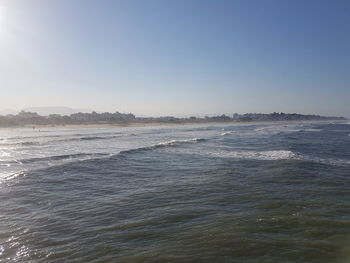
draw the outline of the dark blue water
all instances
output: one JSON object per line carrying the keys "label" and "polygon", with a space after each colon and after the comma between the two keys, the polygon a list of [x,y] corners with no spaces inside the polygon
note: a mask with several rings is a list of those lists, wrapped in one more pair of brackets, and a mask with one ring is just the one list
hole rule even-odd
{"label": "dark blue water", "polygon": [[0,262],[250,262],[350,262],[350,124],[304,123],[278,123],[273,124],[160,127],[150,128],[58,130],[47,129],[37,134],[33,131],[3,131],[1,167],[2,175],[0,190]]}

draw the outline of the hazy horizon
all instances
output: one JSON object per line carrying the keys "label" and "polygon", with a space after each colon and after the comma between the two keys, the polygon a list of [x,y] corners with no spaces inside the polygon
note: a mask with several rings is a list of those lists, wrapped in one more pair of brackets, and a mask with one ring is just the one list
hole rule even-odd
{"label": "hazy horizon", "polygon": [[259,112],[265,113],[280,112],[350,117],[348,102],[350,95],[350,43],[349,24],[350,2],[346,1],[208,1],[91,1],[0,0],[0,110],[6,109],[19,110],[31,107],[41,107],[56,106],[114,112],[131,112],[136,115],[153,116],[168,115],[179,116]]}
{"label": "hazy horizon", "polygon": [[[80,113],[78,112],[86,113],[90,113],[94,112],[101,113],[107,112],[112,113],[117,112],[124,113],[130,113],[134,114],[135,113],[131,112],[119,111],[118,110],[110,111],[101,111],[93,109],[80,109],[68,107],[52,106],[46,107],[28,107],[16,110],[10,109],[0,109],[0,115],[7,116],[5,115],[17,114],[21,111],[31,112],[35,112],[41,116],[48,116],[52,114],[66,115],[70,115],[74,113]],[[213,113],[199,114],[193,114],[189,113],[181,115],[158,114],[158,115],[135,114],[136,117],[158,117],[171,116],[179,118],[188,118],[193,116],[202,118],[206,116],[212,117],[215,116],[224,115],[232,117],[233,114],[248,114],[255,113],[270,114],[274,112],[211,112]],[[304,115],[320,115],[316,113],[291,112],[283,112],[287,114],[292,114],[294,113]],[[347,117],[345,116],[341,116],[321,115],[324,117]]]}

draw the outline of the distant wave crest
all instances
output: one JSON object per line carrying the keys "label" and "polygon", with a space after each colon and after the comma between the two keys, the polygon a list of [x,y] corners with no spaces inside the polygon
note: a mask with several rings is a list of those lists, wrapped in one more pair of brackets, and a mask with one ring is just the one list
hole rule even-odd
{"label": "distant wave crest", "polygon": [[41,143],[36,141],[24,141],[24,142],[8,143],[1,143],[0,146],[30,146],[41,145]]}
{"label": "distant wave crest", "polygon": [[[41,141],[29,141],[11,142],[9,143],[5,142],[0,144],[2,146],[32,146],[43,145],[53,143],[73,142],[74,141],[86,141],[105,140],[109,140],[122,137],[123,136],[136,136],[136,134],[128,134],[122,135],[118,134],[120,135],[100,136],[89,136],[73,137],[58,139],[47,140]],[[65,136],[54,136],[51,138],[63,137]],[[41,138],[45,138],[44,135],[43,137],[39,137]]]}
{"label": "distant wave crest", "polygon": [[37,157],[25,159],[22,159],[15,162],[20,163],[25,163],[42,162],[57,161],[61,160],[74,159],[86,157],[96,157],[105,156],[109,154],[101,153],[78,153],[76,154],[72,154],[58,155],[43,157]]}
{"label": "distant wave crest", "polygon": [[214,157],[232,158],[243,159],[267,160],[273,160],[294,159],[298,159],[298,155],[291,151],[285,150],[276,150],[272,151],[224,151],[208,153],[210,155]]}
{"label": "distant wave crest", "polygon": [[123,154],[137,152],[152,150],[159,148],[161,148],[171,146],[176,146],[182,144],[191,143],[195,143],[203,141],[205,141],[205,139],[199,138],[194,138],[192,139],[176,140],[172,140],[164,142],[161,142],[157,144],[149,146],[136,148],[132,149],[124,150],[119,152],[121,153],[118,154]]}
{"label": "distant wave crest", "polygon": [[[311,162],[325,164],[327,165],[346,166],[350,165],[350,160],[342,159],[322,158],[313,156],[305,155],[288,150],[273,150],[271,151],[216,151],[204,153],[204,155],[213,157],[226,158],[242,159],[255,160],[264,160],[269,161],[278,160],[295,160]],[[195,154],[203,155],[203,153],[196,153]]]}
{"label": "distant wave crest", "polygon": [[230,135],[237,133],[237,131],[229,131],[221,133],[221,136],[225,136]]}
{"label": "distant wave crest", "polygon": [[300,131],[307,132],[321,132],[322,130],[323,129],[310,128],[309,129],[305,129]]}

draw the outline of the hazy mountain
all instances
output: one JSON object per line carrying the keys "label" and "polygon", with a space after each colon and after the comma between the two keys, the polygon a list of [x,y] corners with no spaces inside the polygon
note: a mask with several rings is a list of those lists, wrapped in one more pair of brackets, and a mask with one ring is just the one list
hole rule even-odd
{"label": "hazy mountain", "polygon": [[13,114],[17,114],[19,111],[14,110],[10,109],[0,109],[0,115],[6,115]]}
{"label": "hazy mountain", "polygon": [[92,110],[86,109],[75,109],[67,107],[29,107],[22,110],[25,110],[23,111],[35,112],[42,116],[47,116],[51,114],[69,115],[74,113],[83,112],[92,112]]}

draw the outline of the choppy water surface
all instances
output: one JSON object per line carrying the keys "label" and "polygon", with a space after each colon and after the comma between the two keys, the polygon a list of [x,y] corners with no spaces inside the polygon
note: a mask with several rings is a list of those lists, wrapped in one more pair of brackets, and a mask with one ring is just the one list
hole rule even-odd
{"label": "choppy water surface", "polygon": [[275,123],[271,124],[176,126],[133,128],[79,129],[48,128],[32,130],[28,129],[0,129],[0,262],[208,262],[350,262],[350,125],[345,123]]}

